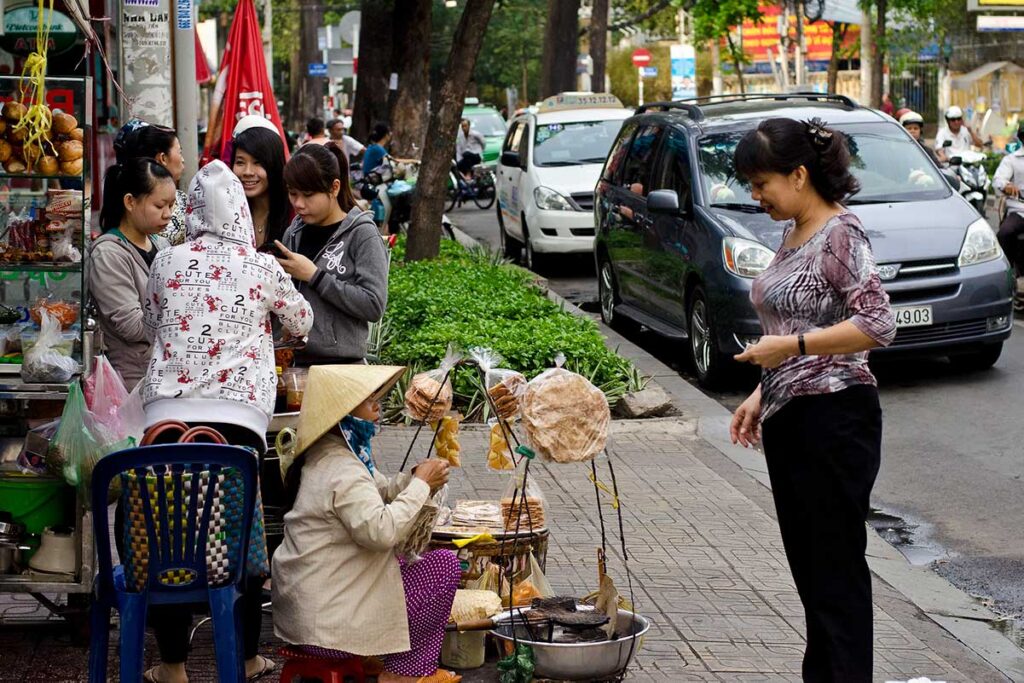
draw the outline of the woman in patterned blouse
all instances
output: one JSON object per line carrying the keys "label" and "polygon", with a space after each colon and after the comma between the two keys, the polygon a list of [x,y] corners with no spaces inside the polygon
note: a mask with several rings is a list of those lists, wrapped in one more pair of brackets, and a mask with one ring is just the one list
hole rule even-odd
{"label": "woman in patterned blouse", "polygon": [[868,366],[868,350],[889,344],[895,336],[894,318],[876,269],[868,237],[860,221],[840,203],[860,188],[849,169],[850,155],[845,137],[818,119],[807,122],[778,118],[766,120],[742,139],[735,152],[737,174],[751,184],[752,196],[775,221],[787,221],[782,245],[771,263],[753,283],[751,296],[765,335],[735,358],[762,367],[762,382],[734,414],[730,429],[732,441],[747,447],[762,439],[781,533],[793,577],[805,610],[808,636],[802,671],[805,681],[872,681],[872,579],[865,559],[866,528],[870,494],[880,463],[882,420],[875,379]]}

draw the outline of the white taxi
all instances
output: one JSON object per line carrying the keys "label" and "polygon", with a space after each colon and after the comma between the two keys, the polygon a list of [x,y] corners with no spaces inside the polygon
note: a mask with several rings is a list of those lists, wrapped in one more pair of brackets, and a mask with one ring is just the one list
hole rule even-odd
{"label": "white taxi", "polygon": [[497,174],[497,214],[502,250],[509,258],[517,258],[525,245],[527,267],[535,270],[548,255],[592,251],[595,233],[594,192],[609,149],[616,138],[623,121],[632,115],[614,95],[600,93],[566,92],[546,99],[513,119],[503,144]]}

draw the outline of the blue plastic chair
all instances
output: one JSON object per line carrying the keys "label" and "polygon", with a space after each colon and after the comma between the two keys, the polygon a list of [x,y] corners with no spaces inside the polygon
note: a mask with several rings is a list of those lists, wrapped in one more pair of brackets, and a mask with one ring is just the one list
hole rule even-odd
{"label": "blue plastic chair", "polygon": [[[144,641],[147,611],[150,604],[209,603],[212,618],[218,678],[221,683],[245,683],[244,659],[240,636],[242,625],[239,601],[244,584],[247,552],[254,511],[257,481],[257,460],[249,450],[234,446],[207,444],[167,444],[128,449],[104,457],[96,464],[92,478],[92,510],[99,570],[94,589],[89,666],[89,683],[106,683],[110,612],[113,607],[120,612],[120,681],[142,681]],[[130,472],[136,473],[145,520],[149,551],[147,584],[143,592],[130,591],[125,581],[124,566],[112,567],[107,513],[108,488],[116,476]],[[241,473],[243,485],[240,537],[237,547],[230,548],[233,572],[227,585],[210,586],[207,579],[206,547],[218,473],[233,467]],[[171,586],[160,579],[171,574],[190,577],[188,582]],[[200,476],[209,473],[201,510],[199,504]],[[186,496],[184,480],[191,474],[191,494]],[[156,505],[152,506],[150,486],[155,489]]]}

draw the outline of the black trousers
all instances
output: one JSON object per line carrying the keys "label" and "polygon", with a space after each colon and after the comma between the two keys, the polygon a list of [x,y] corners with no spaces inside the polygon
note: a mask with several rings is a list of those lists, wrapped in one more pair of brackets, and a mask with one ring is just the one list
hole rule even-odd
{"label": "black trousers", "polygon": [[803,663],[804,682],[871,682],[873,661],[873,611],[870,573],[865,556],[867,538],[865,524],[869,509],[870,493],[880,466],[882,419],[876,388],[862,384],[836,393],[794,398],[762,424],[762,436],[782,538],[790,568],[805,611],[807,626],[807,643]]}
{"label": "black trousers", "polygon": [[1001,247],[1012,265],[1019,267],[1024,265],[1020,260],[1022,248],[1020,238],[1024,233],[1024,217],[1014,212],[1009,212],[1000,224],[997,234],[997,237]]}
{"label": "black trousers", "polygon": [[[186,662],[189,648],[189,638],[195,607],[188,605],[173,605],[153,605],[149,608],[147,621],[154,632],[162,662],[170,664]],[[247,578],[241,602],[243,631],[242,638],[245,659],[251,659],[258,654],[262,622],[263,585],[264,577]],[[261,437],[248,429],[232,424],[211,422],[207,423],[192,422],[189,427],[208,426],[220,432],[230,444],[251,447],[262,455],[266,452]],[[123,556],[124,516],[122,506],[118,504],[115,514],[115,538],[120,556]]]}
{"label": "black trousers", "polygon": [[464,152],[461,159],[458,161],[457,166],[458,170],[463,174],[467,174],[471,172],[474,166],[478,165],[482,159],[480,155],[473,152]]}

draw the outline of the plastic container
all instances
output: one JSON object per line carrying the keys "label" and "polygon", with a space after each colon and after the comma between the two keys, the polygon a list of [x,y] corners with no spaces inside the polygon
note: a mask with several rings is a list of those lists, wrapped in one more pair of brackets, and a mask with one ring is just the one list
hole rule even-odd
{"label": "plastic container", "polygon": [[286,389],[286,410],[289,412],[296,412],[300,410],[304,395],[308,374],[307,369],[293,368],[289,368],[283,372],[283,379]]}
{"label": "plastic container", "polygon": [[445,634],[441,655],[441,661],[443,665],[456,669],[463,670],[480,668],[485,662],[485,649],[486,631],[471,631],[467,632],[454,632]]}
{"label": "plastic container", "polygon": [[24,524],[29,534],[42,534],[47,527],[66,525],[70,523],[68,516],[74,500],[74,490],[61,479],[21,473],[0,473],[0,508],[11,513],[13,521]]}

